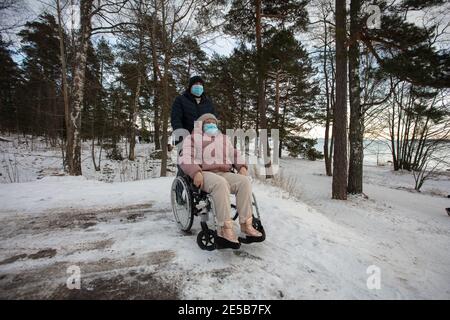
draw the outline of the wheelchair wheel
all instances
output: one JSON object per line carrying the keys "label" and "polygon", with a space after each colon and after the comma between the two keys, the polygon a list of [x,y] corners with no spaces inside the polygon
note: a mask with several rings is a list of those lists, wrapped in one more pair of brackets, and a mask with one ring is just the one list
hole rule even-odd
{"label": "wheelchair wheel", "polygon": [[237,209],[235,204],[231,204],[231,216],[233,220],[236,220],[239,216]]}
{"label": "wheelchair wheel", "polygon": [[186,232],[190,230],[192,226],[194,217],[192,207],[192,195],[185,180],[181,177],[176,177],[172,183],[171,194],[171,200],[172,208],[174,215],[175,219],[181,230]]}
{"label": "wheelchair wheel", "polygon": [[201,230],[198,235],[197,238],[197,243],[202,250],[212,251],[216,248],[215,241],[215,231],[211,230],[212,229],[209,229],[205,230]]}

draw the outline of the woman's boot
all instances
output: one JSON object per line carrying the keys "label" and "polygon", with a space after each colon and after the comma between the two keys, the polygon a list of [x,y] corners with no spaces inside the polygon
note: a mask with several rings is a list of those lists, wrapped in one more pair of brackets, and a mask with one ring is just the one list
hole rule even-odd
{"label": "woman's boot", "polygon": [[238,240],[242,243],[246,243],[261,242],[265,240],[265,236],[260,232],[253,227],[253,217],[250,217],[245,223],[241,224],[241,234]]}
{"label": "woman's boot", "polygon": [[229,220],[224,222],[224,226],[218,228],[216,240],[216,248],[219,249],[231,248],[232,249],[239,249],[240,247],[240,243],[237,238],[234,232],[233,227],[233,221]]}

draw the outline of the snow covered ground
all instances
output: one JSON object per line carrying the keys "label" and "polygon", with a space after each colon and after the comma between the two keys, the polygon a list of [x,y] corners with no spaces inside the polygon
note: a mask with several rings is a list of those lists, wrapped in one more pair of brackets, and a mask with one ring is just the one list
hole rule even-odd
{"label": "snow covered ground", "polygon": [[[23,182],[34,181],[48,175],[64,175],[61,151],[60,147],[52,147],[42,138],[23,137],[14,135],[10,137],[0,137],[0,183]],[[107,182],[120,182],[141,180],[159,176],[160,168],[160,161],[152,155],[155,152],[153,144],[144,143],[135,145],[136,158],[134,162],[127,159],[127,147],[125,141],[118,144],[119,147],[125,160],[119,161],[107,159],[105,150],[100,150],[100,146],[95,146],[96,162],[98,165],[98,158],[101,151],[101,171],[96,171],[92,161],[90,141],[82,142],[82,168],[83,176],[89,179],[99,180]],[[169,168],[173,170],[173,166]]]}
{"label": "snow covered ground", "polygon": [[[268,240],[260,244],[243,245],[240,250],[201,251],[195,243],[200,221],[195,221],[191,235],[178,231],[171,211],[169,193],[172,177],[112,183],[81,177],[47,176],[32,182],[0,184],[0,298],[84,298],[105,299],[119,298],[264,299],[450,299],[450,218],[445,212],[445,207],[450,207],[450,200],[446,196],[450,189],[448,176],[429,182],[422,194],[410,191],[410,175],[391,173],[388,167],[366,167],[365,190],[368,197],[352,197],[347,201],[330,200],[331,178],[324,175],[323,163],[289,159],[281,162],[283,174],[296,183],[295,198],[279,188],[254,180],[254,188]],[[68,290],[66,284],[71,266],[80,267],[81,289]],[[367,282],[371,265],[380,271],[380,289],[368,289]]]}

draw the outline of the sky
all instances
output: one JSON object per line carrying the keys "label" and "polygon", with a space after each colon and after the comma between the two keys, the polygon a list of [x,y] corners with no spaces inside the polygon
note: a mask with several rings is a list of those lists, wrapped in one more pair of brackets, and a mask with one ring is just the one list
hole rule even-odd
{"label": "sky", "polygon": [[[222,34],[221,35],[212,36],[213,40],[207,42],[201,45],[202,49],[206,52],[208,56],[212,56],[215,53],[222,55],[230,55],[237,44],[237,41],[230,36]],[[47,3],[50,3],[54,0],[22,0],[27,8],[19,12],[11,12],[6,14],[6,18],[1,16],[0,18],[13,21],[27,20],[29,21],[35,19],[40,14]],[[450,15],[444,13],[450,12],[450,2],[448,2],[446,6],[438,10],[434,9],[427,12],[413,12],[410,16],[410,21],[420,24],[424,22],[431,22],[437,17],[441,17],[443,24],[447,26],[450,30]],[[319,126],[312,129],[309,135],[312,137],[324,137],[324,128]],[[450,37],[448,33],[442,45],[443,47],[448,49],[450,46]],[[312,44],[302,35],[302,41],[307,48]],[[16,37],[11,32],[10,36],[11,40],[15,41],[16,49],[19,45]],[[311,6],[310,11],[310,18],[313,22],[314,20],[314,6]],[[18,61],[22,58],[20,54],[15,56]],[[199,39],[200,43],[206,39]]]}
{"label": "sky", "polygon": [[[20,12],[11,12],[0,18],[13,20],[18,19],[33,20],[42,12],[47,3],[50,3],[54,0],[22,0],[26,8]],[[202,47],[208,55],[212,55],[214,53],[218,53],[222,55],[230,55],[237,42],[231,37],[226,35],[222,35],[216,38],[212,41],[205,43]],[[450,29],[450,15],[444,13],[446,12],[450,12],[450,0],[446,6],[439,9],[433,9],[428,12],[419,11],[410,13],[410,21],[418,23],[429,22],[433,21],[438,16],[442,18],[443,25],[447,24]],[[314,20],[313,14],[314,10],[314,5],[309,8],[311,20]],[[444,45],[449,47],[450,35],[449,35]]]}

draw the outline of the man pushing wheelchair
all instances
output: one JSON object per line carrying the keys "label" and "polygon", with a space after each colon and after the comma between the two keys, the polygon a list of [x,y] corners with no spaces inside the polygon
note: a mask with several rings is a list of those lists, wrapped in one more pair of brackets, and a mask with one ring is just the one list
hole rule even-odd
{"label": "man pushing wheelchair", "polygon": [[[175,130],[177,124],[182,123],[186,126],[185,130],[192,132],[184,138],[180,149],[178,161],[179,169],[189,181],[182,183],[188,194],[192,184],[204,192],[211,201],[217,229],[213,235],[215,248],[227,248],[238,249],[241,243],[264,242],[265,234],[258,217],[254,222],[253,206],[257,208],[255,199],[252,193],[251,183],[247,175],[248,168],[240,153],[233,145],[230,139],[225,135],[221,133],[217,126],[217,117],[212,113],[214,109],[210,100],[205,97],[203,91],[203,81],[198,77],[192,77],[188,89],[182,96],[187,97],[192,96],[195,100],[188,99],[189,103],[184,106],[178,96],[172,109],[172,124]],[[230,193],[236,195],[236,202],[235,206],[240,225],[240,234],[238,238],[233,228],[233,221],[230,216],[233,206],[230,202]],[[201,101],[208,101],[208,106],[204,110],[211,111],[206,113],[201,112]],[[194,114],[190,108],[193,100],[197,103]],[[180,194],[180,186],[175,186],[172,191]],[[191,205],[192,199],[190,198],[182,202],[187,205]],[[187,123],[190,119],[194,119],[195,127]],[[179,221],[179,215],[174,207],[175,216]],[[176,202],[180,202],[177,195]],[[198,91],[198,86],[202,87]]]}

